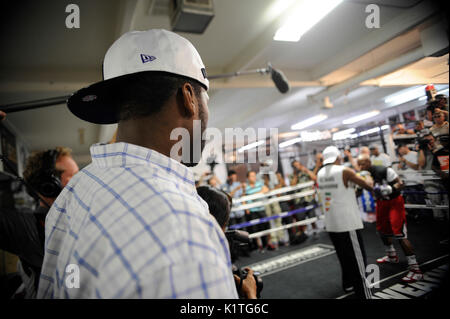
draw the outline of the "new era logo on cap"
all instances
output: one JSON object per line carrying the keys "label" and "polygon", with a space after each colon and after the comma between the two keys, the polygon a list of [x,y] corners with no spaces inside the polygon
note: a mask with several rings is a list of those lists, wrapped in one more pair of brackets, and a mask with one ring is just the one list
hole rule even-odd
{"label": "new era logo on cap", "polygon": [[144,54],[140,54],[140,56],[143,64],[144,63],[145,63],[153,61],[157,58],[156,57]]}

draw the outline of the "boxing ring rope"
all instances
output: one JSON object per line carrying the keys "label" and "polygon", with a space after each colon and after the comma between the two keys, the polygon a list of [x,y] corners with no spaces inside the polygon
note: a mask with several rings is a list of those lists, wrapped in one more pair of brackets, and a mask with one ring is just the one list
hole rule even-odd
{"label": "boxing ring rope", "polygon": [[255,194],[243,196],[237,199],[233,199],[233,204],[235,204],[250,200],[262,199],[266,197],[274,195],[278,195],[285,192],[294,191],[303,188],[314,186],[314,182],[312,181],[310,182],[302,183],[292,186],[288,186],[273,190],[266,193],[260,194]]}
{"label": "boxing ring rope", "polygon": [[[237,199],[233,199],[233,206],[231,211],[240,211],[252,208],[260,207],[264,207],[271,204],[312,195],[316,195],[316,190],[309,190],[293,194],[274,197],[271,196],[281,195],[280,194],[299,190],[303,188],[314,186],[314,182],[311,181],[293,186],[288,186],[261,194],[262,193],[244,196]],[[282,214],[255,219],[245,222],[229,226],[229,229],[234,230],[256,225],[280,218],[284,218],[295,214],[304,213],[319,207],[321,205],[314,204],[301,208],[281,213]],[[261,237],[276,231],[283,230],[298,226],[302,226],[312,224],[320,219],[324,219],[324,215],[299,221],[262,231],[250,234],[248,238],[256,238]],[[409,204],[405,203],[405,208],[414,209],[439,209],[448,210],[449,206],[445,205],[419,204]],[[414,193],[423,194],[449,194],[445,192],[433,192],[405,191],[401,193],[410,194]],[[432,176],[427,176],[429,180],[439,179]],[[252,200],[257,202],[245,204],[244,202]],[[234,206],[238,203],[244,203],[240,205]]]}
{"label": "boxing ring rope", "polygon": [[297,226],[302,226],[311,224],[315,222],[320,219],[326,218],[322,215],[318,217],[315,217],[300,221],[289,224],[274,228],[250,234],[249,237],[250,239],[255,238],[261,237],[271,233],[271,232],[275,232],[281,230],[288,229]]}
{"label": "boxing ring rope", "polygon": [[229,227],[231,229],[240,229],[246,227],[253,226],[262,223],[268,222],[268,221],[280,218],[284,218],[292,215],[302,213],[306,213],[306,212],[316,208],[320,206],[318,205],[308,205],[308,206],[290,211],[281,213],[282,214],[255,219],[245,222],[237,224],[235,224]]}

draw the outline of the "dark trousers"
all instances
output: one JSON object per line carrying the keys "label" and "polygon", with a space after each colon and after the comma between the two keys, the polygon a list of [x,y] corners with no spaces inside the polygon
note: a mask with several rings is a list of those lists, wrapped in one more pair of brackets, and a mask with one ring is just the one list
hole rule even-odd
{"label": "dark trousers", "polygon": [[343,232],[328,232],[331,240],[334,246],[341,266],[343,285],[345,287],[354,287],[355,295],[361,299],[371,299],[371,291],[366,282],[366,257],[360,229],[355,231]]}
{"label": "dark trousers", "polygon": [[[270,229],[270,226],[269,222],[266,222],[254,225],[248,227],[248,231],[250,234]],[[266,210],[260,210],[258,211],[254,211],[249,213],[251,214],[246,214],[245,217],[246,221],[267,217],[265,211]],[[261,236],[261,238],[263,246],[266,246],[268,242],[267,237],[268,237],[266,234],[265,236]]]}

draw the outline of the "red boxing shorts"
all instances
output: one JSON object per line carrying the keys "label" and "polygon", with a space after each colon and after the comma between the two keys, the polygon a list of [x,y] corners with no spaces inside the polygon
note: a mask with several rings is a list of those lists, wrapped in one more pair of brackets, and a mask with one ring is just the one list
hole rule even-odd
{"label": "red boxing shorts", "polygon": [[376,200],[376,227],[378,232],[383,236],[390,237],[394,237],[400,239],[407,238],[406,221],[406,216],[404,204],[404,199],[401,195],[391,200]]}

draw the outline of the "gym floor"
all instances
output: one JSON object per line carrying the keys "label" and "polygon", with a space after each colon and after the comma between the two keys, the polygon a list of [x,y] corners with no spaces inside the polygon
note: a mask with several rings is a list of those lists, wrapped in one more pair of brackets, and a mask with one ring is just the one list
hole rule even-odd
{"label": "gym floor", "polygon": [[[401,279],[405,274],[407,264],[406,259],[398,243],[394,243],[400,257],[400,264],[379,265],[379,287],[374,287],[372,291],[376,298],[441,298],[444,293],[448,293],[448,282],[447,269],[449,262],[449,229],[448,221],[438,221],[431,219],[423,219],[419,221],[409,218],[407,223],[408,237],[415,249],[417,258],[422,270],[425,274],[424,281],[420,286],[415,285],[411,287],[402,283]],[[335,252],[330,254],[307,261],[292,267],[262,276],[264,287],[260,297],[264,299],[321,299],[354,298],[354,294],[347,294],[342,290],[341,272],[339,262]],[[234,263],[239,267],[245,267],[272,258],[280,257],[289,253],[319,244],[333,246],[326,231],[322,231],[315,240],[311,235],[303,244],[281,247],[275,251],[266,251],[262,253],[253,250],[249,257],[241,257]],[[376,264],[376,259],[384,255],[384,247],[376,232],[375,223],[364,223],[363,238],[366,251],[368,264]]]}

